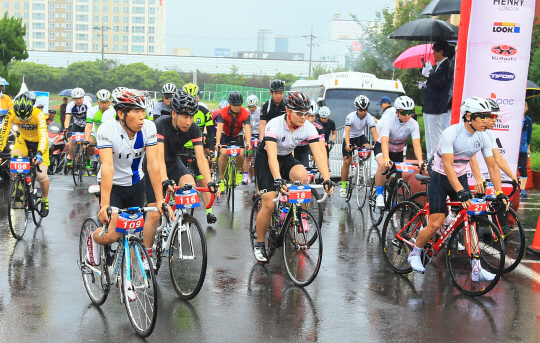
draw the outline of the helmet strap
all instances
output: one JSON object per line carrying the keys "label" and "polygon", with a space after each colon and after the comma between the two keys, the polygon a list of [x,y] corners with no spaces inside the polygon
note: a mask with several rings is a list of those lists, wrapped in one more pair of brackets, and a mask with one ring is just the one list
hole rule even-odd
{"label": "helmet strap", "polygon": [[123,109],[124,115],[124,119],[122,121],[123,127],[131,132],[131,133],[136,134],[137,132],[132,130],[127,124],[127,113],[130,111],[126,108]]}
{"label": "helmet strap", "polygon": [[292,121],[291,115],[292,114],[288,113],[286,119],[287,117],[287,123],[289,127],[293,128],[293,130],[295,130],[299,128],[299,126],[294,125]]}

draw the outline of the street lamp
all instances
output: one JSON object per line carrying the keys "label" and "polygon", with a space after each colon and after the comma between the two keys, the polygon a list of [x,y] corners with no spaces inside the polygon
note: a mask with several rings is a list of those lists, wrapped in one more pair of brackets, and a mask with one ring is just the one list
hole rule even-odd
{"label": "street lamp", "polygon": [[100,32],[102,33],[97,35],[101,35],[102,41],[102,63],[104,60],[104,32],[109,30],[111,28],[109,27],[104,25],[100,26],[95,25],[93,28],[94,31],[102,31]]}

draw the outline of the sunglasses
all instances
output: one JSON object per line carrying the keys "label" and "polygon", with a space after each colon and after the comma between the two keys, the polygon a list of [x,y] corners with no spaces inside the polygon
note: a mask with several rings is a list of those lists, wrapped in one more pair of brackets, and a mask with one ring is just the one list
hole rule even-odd
{"label": "sunglasses", "polygon": [[492,114],[488,113],[479,113],[475,115],[477,116],[476,117],[482,120],[485,120]]}
{"label": "sunglasses", "polygon": [[411,110],[401,110],[397,111],[400,112],[398,113],[404,116],[408,116],[413,114],[413,111]]}
{"label": "sunglasses", "polygon": [[498,118],[498,114],[494,113],[490,113],[492,114],[489,114],[489,118],[492,119],[496,119]]}
{"label": "sunglasses", "polygon": [[301,111],[292,111],[299,117],[305,117],[309,115],[309,111],[299,112]]}
{"label": "sunglasses", "polygon": [[165,94],[162,96],[166,99],[169,99],[173,97],[173,95],[171,94]]}
{"label": "sunglasses", "polygon": [[362,112],[366,112],[369,110],[367,109],[357,109],[357,111]]}

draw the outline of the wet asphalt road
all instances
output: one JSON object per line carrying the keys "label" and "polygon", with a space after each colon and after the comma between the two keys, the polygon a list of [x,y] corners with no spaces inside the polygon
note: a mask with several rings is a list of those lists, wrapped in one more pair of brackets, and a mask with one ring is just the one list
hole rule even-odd
{"label": "wet asphalt road", "polygon": [[[322,267],[316,280],[304,289],[295,287],[288,277],[278,253],[267,266],[256,265],[251,249],[248,233],[252,186],[243,186],[236,190],[237,202],[235,213],[228,212],[223,202],[214,206],[218,219],[217,225],[207,226],[202,209],[197,211],[206,233],[209,255],[206,279],[199,296],[189,302],[180,300],[173,291],[166,266],[158,276],[159,292],[159,315],[154,333],[146,340],[158,342],[384,342],[439,341],[536,342],[540,341],[540,257],[526,255],[522,268],[503,277],[494,290],[484,296],[476,298],[461,295],[453,286],[445,269],[444,256],[439,255],[424,274],[397,275],[384,262],[380,247],[380,232],[370,226],[368,209],[361,211],[347,204],[336,194],[326,203],[323,230],[324,249]],[[88,177],[81,187],[74,188],[71,178],[59,175],[51,177],[51,213],[37,230],[31,223],[22,241],[12,239],[7,222],[5,181],[0,183],[0,341],[25,342],[134,342],[141,341],[131,327],[123,305],[119,303],[119,291],[113,287],[106,303],[99,308],[92,305],[87,295],[77,266],[79,230],[84,219],[97,213],[98,203],[85,190],[93,181]],[[528,235],[532,238],[540,210],[539,195],[531,197],[520,210]]]}

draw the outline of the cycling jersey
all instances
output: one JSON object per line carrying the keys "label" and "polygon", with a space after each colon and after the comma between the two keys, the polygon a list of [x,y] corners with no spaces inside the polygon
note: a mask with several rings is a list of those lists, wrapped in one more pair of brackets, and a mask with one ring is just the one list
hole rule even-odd
{"label": "cycling jersey", "polygon": [[251,117],[249,111],[242,107],[240,109],[240,113],[234,116],[230,113],[230,106],[225,106],[220,112],[217,118],[217,123],[223,123],[223,134],[233,138],[239,135],[243,128],[243,124],[249,125],[251,121]]}
{"label": "cycling jersey", "polygon": [[203,144],[202,134],[198,124],[193,123],[187,132],[175,129],[173,125],[171,116],[162,116],[155,122],[157,133],[157,139],[159,143],[164,143],[164,155],[165,163],[168,169],[179,160],[178,154],[186,143],[191,140],[194,146],[201,145]]}
{"label": "cycling jersey", "polygon": [[366,127],[371,128],[375,126],[375,121],[373,117],[368,113],[366,115],[363,119],[359,118],[356,111],[354,111],[347,115],[345,122],[345,126],[351,127],[350,132],[350,138],[355,138],[364,135],[364,128]]}
{"label": "cycling jersey", "polygon": [[261,112],[259,107],[257,107],[254,112],[248,111],[250,112],[251,120],[251,124],[250,122],[251,128],[251,132],[255,134],[258,134],[260,122]]}
{"label": "cycling jersey", "polygon": [[334,120],[328,119],[326,123],[323,123],[320,119],[320,118],[315,121],[315,122],[319,123],[323,128],[326,142],[329,142],[331,138],[334,131],[336,131],[336,128]]}
{"label": "cycling jersey", "polygon": [[268,122],[273,119],[277,117],[286,113],[286,109],[285,105],[283,101],[278,105],[271,99],[270,99],[265,102],[264,102],[260,108],[261,110],[260,120],[264,120]]}
{"label": "cycling jersey", "polygon": [[[198,125],[202,133],[203,131],[204,133],[204,128],[208,126],[209,127],[214,125],[213,119],[212,118],[212,114],[207,108],[203,106],[199,106],[199,111],[195,114],[194,119],[194,123]],[[186,148],[193,148],[193,143],[189,140],[185,145]],[[210,131],[211,130],[209,128],[208,131]],[[210,132],[206,133],[210,134]]]}
{"label": "cycling jersey", "polygon": [[92,104],[91,103],[87,101],[83,101],[83,104],[80,106],[76,106],[74,101],[72,101],[67,105],[66,110],[66,115],[71,115],[72,117],[73,122],[76,126],[83,127],[85,126],[86,122],[86,116],[88,111],[92,108]]}
{"label": "cycling jersey", "polygon": [[489,137],[492,144],[492,149],[497,149],[499,148],[498,144],[497,139],[494,134],[492,130],[488,129],[485,130],[487,131],[485,131],[488,136]]}
{"label": "cycling jersey", "polygon": [[419,126],[416,120],[411,118],[406,122],[401,122],[397,116],[390,117],[383,122],[378,140],[379,143],[381,143],[381,137],[389,137],[389,152],[398,152],[403,151],[405,145],[409,137],[413,139],[420,139],[420,133]]}
{"label": "cycling jersey", "polygon": [[433,162],[433,170],[443,175],[446,175],[442,160],[442,154],[454,154],[454,169],[458,177],[467,173],[467,166],[469,162],[476,153],[481,150],[484,158],[489,157],[493,155],[492,148],[492,144],[487,133],[476,131],[473,134],[467,131],[464,124],[460,123],[451,126],[443,131]]}
{"label": "cycling jersey", "polygon": [[100,109],[99,105],[92,107],[88,112],[86,118],[86,123],[93,123],[95,126],[97,130],[101,124],[107,120],[112,119],[116,113],[116,112],[113,107],[111,107],[104,112]]}
{"label": "cycling jersey", "polygon": [[8,111],[13,108],[13,102],[10,96],[9,96],[5,94],[0,98],[0,114],[7,114]]}
{"label": "cycling jersey", "polygon": [[396,109],[392,106],[388,107],[387,107],[382,114],[380,119],[377,121],[376,126],[376,130],[379,134],[382,126],[382,123],[387,119],[392,117],[393,116],[397,116],[397,114]]}
{"label": "cycling jersey", "polygon": [[[316,129],[318,133],[318,137],[319,141],[325,141],[324,129],[323,128],[319,123],[315,122],[312,123]],[[299,147],[304,146],[308,146],[308,140],[306,139],[299,144]],[[297,151],[295,148],[295,152]]]}
{"label": "cycling jersey", "polygon": [[[157,145],[156,125],[151,121],[145,120],[141,131],[137,132],[133,138],[129,139],[128,133],[123,128],[118,120],[108,120],[101,125],[97,132],[97,146],[99,150],[108,148],[112,148],[114,170],[113,181],[113,185],[124,186],[129,186],[137,184],[145,176],[142,167],[142,161],[145,156],[146,147]],[[97,179],[101,181],[102,173],[100,169]]]}
{"label": "cycling jersey", "polygon": [[4,150],[7,139],[11,130],[12,124],[16,124],[18,126],[20,134],[19,140],[30,142],[39,142],[37,150],[44,155],[48,150],[48,139],[47,126],[44,114],[39,108],[34,108],[28,121],[23,123],[16,115],[13,109],[8,112],[1,130],[0,133],[0,151]]}
{"label": "cycling jersey", "polygon": [[301,142],[307,140],[308,143],[315,143],[319,141],[319,134],[313,124],[306,120],[303,126],[300,127],[292,132],[290,130],[286,120],[286,114],[269,121],[266,127],[263,144],[260,144],[259,149],[266,149],[265,142],[268,141],[272,141],[277,143],[277,152],[278,156],[283,156],[292,153],[295,147],[299,146]]}
{"label": "cycling jersey", "polygon": [[163,101],[164,100],[159,100],[161,101],[157,102],[152,110],[152,116],[154,119],[154,121],[158,118],[163,115],[171,115],[171,111],[170,107],[167,107]]}

